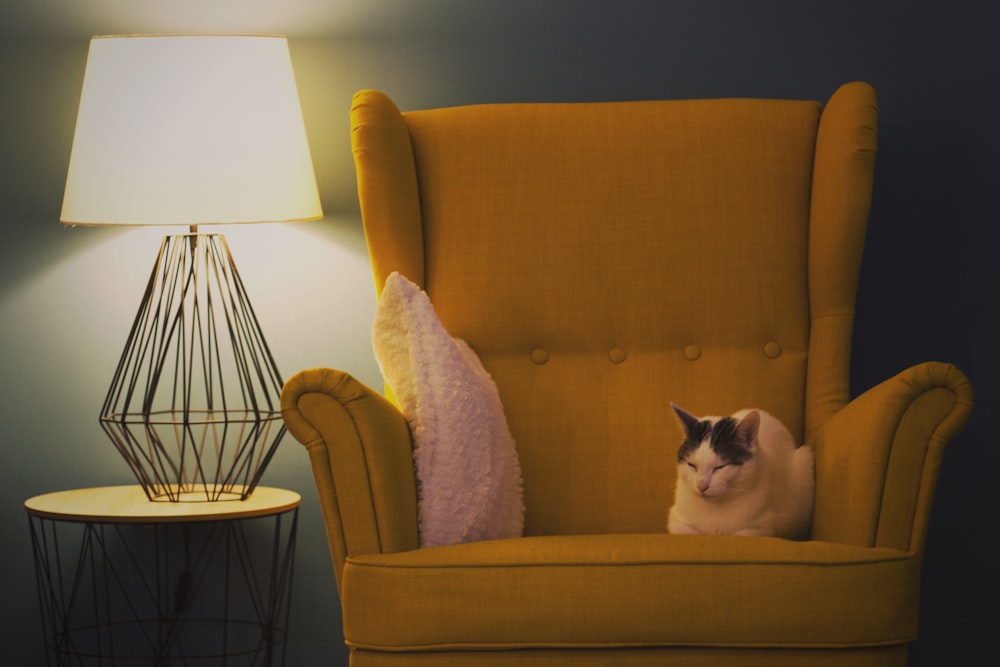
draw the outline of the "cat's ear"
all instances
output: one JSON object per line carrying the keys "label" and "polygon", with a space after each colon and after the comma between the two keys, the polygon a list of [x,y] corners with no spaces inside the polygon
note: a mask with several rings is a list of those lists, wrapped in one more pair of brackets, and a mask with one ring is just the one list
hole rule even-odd
{"label": "cat's ear", "polygon": [[690,436],[693,431],[696,427],[699,421],[698,418],[692,415],[678,405],[671,403],[671,406],[678,418],[680,424],[685,436]]}
{"label": "cat's ear", "polygon": [[760,422],[760,416],[758,410],[750,410],[740,421],[736,429],[736,439],[743,448],[749,451],[753,451],[756,446],[758,433]]}

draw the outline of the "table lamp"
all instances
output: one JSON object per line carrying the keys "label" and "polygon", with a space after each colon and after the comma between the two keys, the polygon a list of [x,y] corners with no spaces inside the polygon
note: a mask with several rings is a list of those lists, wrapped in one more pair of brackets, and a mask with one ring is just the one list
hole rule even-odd
{"label": "table lamp", "polygon": [[245,499],[251,495],[285,432],[278,403],[283,384],[223,235],[200,233],[199,225],[317,219],[322,214],[286,39],[278,36],[206,35],[97,36],[91,40],[69,166],[60,221],[75,225],[185,225],[188,233],[165,236],[100,414],[100,422],[152,501],[202,501]]}

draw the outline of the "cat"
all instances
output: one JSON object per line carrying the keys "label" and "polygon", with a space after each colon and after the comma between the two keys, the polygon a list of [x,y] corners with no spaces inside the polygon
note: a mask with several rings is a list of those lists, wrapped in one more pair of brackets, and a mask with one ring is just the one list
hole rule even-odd
{"label": "cat", "polygon": [[797,447],[792,435],[780,420],[760,408],[740,410],[729,417],[709,416],[698,418],[676,405],[671,404],[679,420],[684,437],[677,456],[677,481],[674,503],[669,510],[667,528],[672,534],[722,534],[777,537],[802,540],[809,537],[814,499],[814,458],[812,448],[807,446]]}

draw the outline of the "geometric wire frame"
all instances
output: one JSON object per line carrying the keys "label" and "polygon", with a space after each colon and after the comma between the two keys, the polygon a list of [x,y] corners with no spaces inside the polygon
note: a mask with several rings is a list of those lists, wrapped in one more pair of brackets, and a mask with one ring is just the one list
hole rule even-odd
{"label": "geometric wire frame", "polygon": [[285,664],[298,508],[272,515],[226,520],[140,524],[62,520],[28,514],[34,556],[47,665],[60,667],[97,665],[271,667]]}
{"label": "geometric wire frame", "polygon": [[283,383],[252,308],[224,237],[218,234],[199,234],[194,226],[190,234],[165,236],[138,311],[102,409],[100,423],[132,470],[150,500],[186,501],[246,499],[254,490],[285,432],[277,402]]}

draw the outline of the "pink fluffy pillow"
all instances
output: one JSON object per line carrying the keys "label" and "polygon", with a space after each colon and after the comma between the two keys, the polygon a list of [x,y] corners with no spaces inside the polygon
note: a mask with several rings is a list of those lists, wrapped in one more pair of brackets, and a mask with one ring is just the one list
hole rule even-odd
{"label": "pink fluffy pillow", "polygon": [[418,488],[418,508],[421,547],[522,536],[524,513],[521,468],[496,385],[473,350],[465,342],[450,335],[439,320],[426,292],[397,272],[386,280],[377,308],[373,329],[373,347],[379,366],[409,424],[414,440],[414,457]]}

